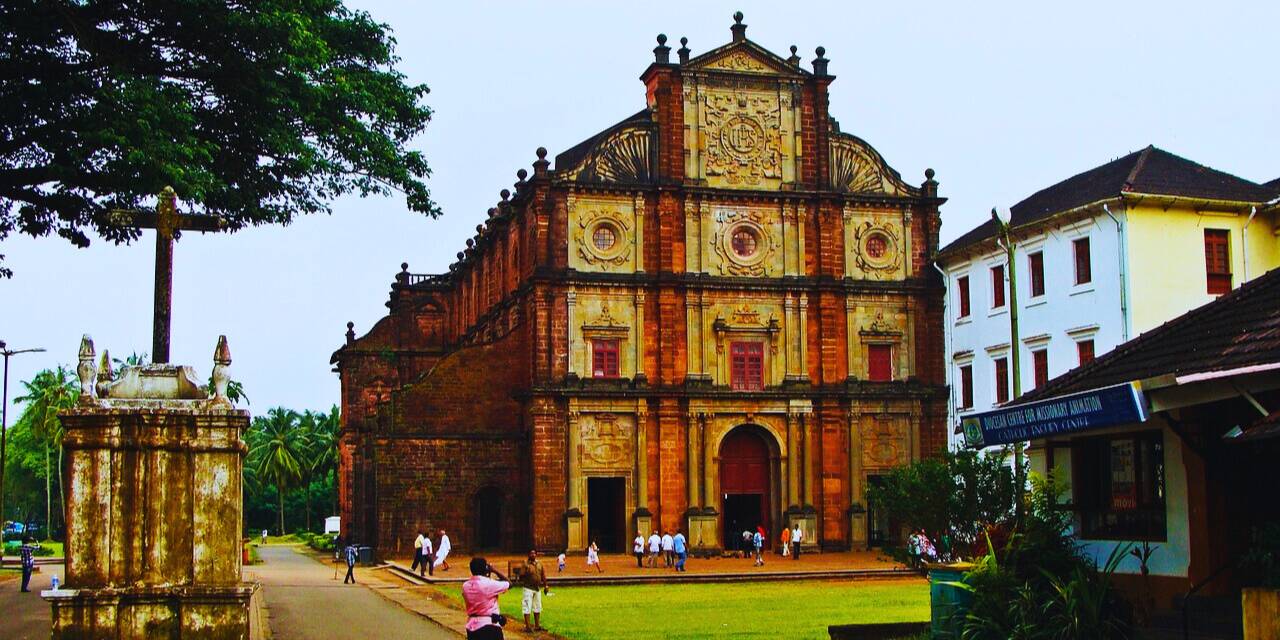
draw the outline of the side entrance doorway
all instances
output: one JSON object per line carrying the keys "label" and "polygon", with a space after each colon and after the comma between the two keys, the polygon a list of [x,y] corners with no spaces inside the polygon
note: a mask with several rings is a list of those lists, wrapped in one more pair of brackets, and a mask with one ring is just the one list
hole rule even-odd
{"label": "side entrance doorway", "polygon": [[743,531],[756,531],[757,526],[763,526],[767,535],[772,533],[770,495],[771,470],[769,446],[761,429],[753,425],[741,425],[729,433],[722,442],[720,452],[720,476],[722,525],[724,549],[731,550],[743,548]]}
{"label": "side entrance doorway", "polygon": [[629,551],[626,521],[626,479],[622,477],[587,477],[587,515],[588,545],[592,540],[597,544],[601,552],[614,553]]}

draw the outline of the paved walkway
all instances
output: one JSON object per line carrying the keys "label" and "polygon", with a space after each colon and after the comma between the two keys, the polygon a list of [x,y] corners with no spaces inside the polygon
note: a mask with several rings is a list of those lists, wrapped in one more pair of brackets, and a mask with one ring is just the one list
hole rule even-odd
{"label": "paved walkway", "polygon": [[[368,584],[374,571],[357,568],[358,585],[343,585],[342,580],[345,568],[335,576],[334,565],[323,564],[289,546],[269,545],[258,548],[265,563],[244,568],[245,579],[258,579],[263,585],[263,595],[273,640],[394,638],[457,639],[456,634],[374,592],[377,588],[387,588],[387,583],[374,579],[374,584]],[[43,637],[47,637],[47,625]]]}
{"label": "paved walkway", "polygon": [[38,566],[38,572],[34,573],[29,586],[31,592],[22,594],[20,576],[12,579],[0,579],[0,637],[9,640],[48,640],[50,631],[51,606],[39,596],[39,591],[50,589],[52,575],[64,576],[63,564],[46,564]]}

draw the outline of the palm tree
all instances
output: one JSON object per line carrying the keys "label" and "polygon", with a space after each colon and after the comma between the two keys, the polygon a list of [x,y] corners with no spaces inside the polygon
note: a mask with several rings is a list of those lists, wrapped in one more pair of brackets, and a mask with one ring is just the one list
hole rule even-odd
{"label": "palm tree", "polygon": [[311,505],[309,493],[310,484],[315,477],[324,478],[330,470],[336,468],[338,435],[340,426],[339,411],[336,405],[327,413],[306,411],[303,417],[303,422],[308,432],[310,444],[307,459],[307,494],[305,498],[307,515],[307,526],[310,531],[310,515]]}
{"label": "palm tree", "polygon": [[[18,422],[25,422],[35,437],[43,443],[45,451],[46,508],[46,535],[50,534],[52,527],[51,491],[52,475],[50,468],[50,449],[56,446],[58,453],[57,469],[61,470],[63,454],[62,443],[63,429],[57,412],[75,406],[79,392],[78,384],[72,372],[60,365],[54,370],[42,370],[31,380],[22,382],[24,393],[14,399],[16,404],[27,404]],[[65,493],[60,480],[59,486],[61,504],[65,510]]]}
{"label": "palm tree", "polygon": [[308,435],[301,425],[301,416],[295,411],[277,407],[268,411],[267,416],[256,417],[250,430],[250,456],[255,465],[254,474],[263,482],[271,482],[277,487],[280,535],[285,535],[284,516],[284,495],[287,488],[300,480],[304,472],[306,455],[309,444]]}

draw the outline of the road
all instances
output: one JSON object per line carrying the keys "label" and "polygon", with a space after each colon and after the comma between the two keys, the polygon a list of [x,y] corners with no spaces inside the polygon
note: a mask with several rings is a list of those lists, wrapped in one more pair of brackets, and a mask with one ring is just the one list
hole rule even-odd
{"label": "road", "polygon": [[39,572],[33,574],[29,587],[32,592],[24,593],[20,592],[21,583],[20,579],[10,579],[0,580],[0,637],[9,640],[47,640],[49,636],[51,613],[51,606],[40,597],[39,591],[50,589],[52,575],[64,576],[63,565],[39,565]]}
{"label": "road", "polygon": [[333,567],[324,565],[286,546],[267,545],[258,549],[264,564],[245,568],[246,579],[258,579],[262,584],[273,640],[285,640],[391,638],[412,638],[456,640],[458,636],[428,620],[409,612],[360,585],[343,585],[341,573],[335,578]]}

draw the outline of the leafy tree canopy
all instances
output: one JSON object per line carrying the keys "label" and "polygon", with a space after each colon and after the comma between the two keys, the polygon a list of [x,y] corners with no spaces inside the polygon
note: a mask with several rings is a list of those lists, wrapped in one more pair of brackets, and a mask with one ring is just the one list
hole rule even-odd
{"label": "leafy tree canopy", "polygon": [[[424,182],[430,171],[422,154],[404,146],[427,125],[432,111],[421,102],[429,88],[405,83],[388,26],[335,0],[274,0],[218,2],[199,0],[12,0],[0,4],[0,196],[0,240],[15,230],[38,237],[55,233],[79,247],[88,246],[90,230],[116,243],[135,239],[139,232],[110,225],[110,208],[138,208],[167,184],[175,188],[187,211],[223,216],[232,230],[249,225],[290,222],[297,215],[329,211],[328,201],[347,192],[364,195],[403,192],[412,211],[440,215]],[[0,265],[0,277],[12,274]]]}

